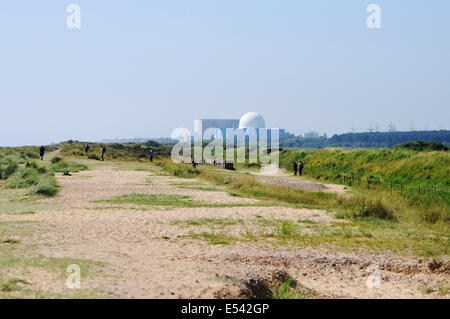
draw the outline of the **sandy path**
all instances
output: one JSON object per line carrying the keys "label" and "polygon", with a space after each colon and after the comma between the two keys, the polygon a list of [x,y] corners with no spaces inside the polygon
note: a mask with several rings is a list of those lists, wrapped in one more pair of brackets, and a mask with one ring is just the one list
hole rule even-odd
{"label": "sandy path", "polygon": [[[324,211],[277,207],[176,208],[166,209],[129,205],[117,206],[95,203],[90,201],[109,199],[118,195],[134,193],[159,194],[183,194],[191,196],[196,200],[212,203],[250,204],[259,202],[253,199],[233,197],[224,192],[212,192],[182,188],[170,185],[177,182],[199,181],[152,175],[148,172],[122,170],[120,164],[105,163],[96,169],[77,173],[69,177],[57,176],[62,189],[56,197],[46,201],[64,206],[63,210],[39,211],[33,215],[4,217],[10,220],[36,220],[53,230],[35,234],[22,240],[36,245],[39,252],[47,256],[89,259],[106,263],[102,276],[82,277],[82,288],[98,288],[105,293],[124,298],[214,298],[219,290],[235,291],[239,285],[225,278],[240,280],[265,274],[273,270],[284,269],[305,285],[316,290],[323,297],[363,297],[436,297],[436,294],[423,295],[420,288],[424,283],[432,285],[448,277],[448,272],[433,273],[425,260],[421,267],[417,267],[418,261],[352,253],[340,253],[323,250],[274,249],[254,241],[248,242],[233,242],[229,245],[211,245],[200,240],[189,238],[191,233],[223,231],[232,236],[259,229],[258,220],[292,220],[307,219],[320,223],[338,222]],[[367,268],[376,264],[382,268],[382,286],[377,289],[370,289],[365,285],[368,275]],[[184,222],[204,218],[233,220],[237,222],[224,228],[212,225],[186,226]],[[35,285],[64,292],[66,282],[49,282],[44,275]],[[406,271],[410,268],[401,265],[416,265],[417,271]]]}
{"label": "sandy path", "polygon": [[250,174],[259,176],[256,178],[261,182],[273,185],[306,190],[311,191],[315,191],[332,192],[340,194],[345,194],[346,190],[345,185],[334,184],[313,182],[305,180],[304,177],[296,176],[289,174],[283,169],[279,168],[274,172],[272,170],[270,174],[264,174],[264,167],[262,167],[261,170],[255,171],[243,171]]}

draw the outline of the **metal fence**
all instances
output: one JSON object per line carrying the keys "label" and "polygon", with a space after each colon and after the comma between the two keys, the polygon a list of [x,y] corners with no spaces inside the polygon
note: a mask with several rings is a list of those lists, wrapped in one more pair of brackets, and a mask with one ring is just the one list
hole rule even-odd
{"label": "metal fence", "polygon": [[370,190],[388,190],[391,194],[395,191],[398,192],[402,195],[415,195],[419,196],[426,195],[432,195],[436,197],[450,197],[450,190],[436,185],[430,187],[429,185],[425,186],[421,185],[413,186],[400,183],[396,183],[375,177],[367,177],[363,178],[357,175],[352,174],[348,174],[344,171],[341,175],[343,184],[351,186],[356,185],[360,186],[365,187]]}

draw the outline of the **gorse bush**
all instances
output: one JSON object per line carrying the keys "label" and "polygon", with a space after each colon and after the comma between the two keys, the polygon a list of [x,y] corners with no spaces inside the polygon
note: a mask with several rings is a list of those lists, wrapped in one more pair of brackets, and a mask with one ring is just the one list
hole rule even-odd
{"label": "gorse bush", "polygon": [[194,168],[188,164],[176,164],[169,160],[163,160],[163,161],[156,162],[157,166],[161,167],[164,171],[174,176],[185,178],[194,178],[200,175],[200,169]]}
{"label": "gorse bush", "polygon": [[51,159],[51,163],[54,164],[59,162],[63,160],[61,157],[57,156],[56,156]]}
{"label": "gorse bush", "polygon": [[13,174],[17,171],[18,167],[17,163],[13,162],[11,162],[4,168],[0,166],[0,179],[6,180],[7,179]]}
{"label": "gorse bush", "polygon": [[98,155],[94,154],[90,154],[89,156],[88,154],[88,159],[100,161],[100,157]]}
{"label": "gorse bush", "polygon": [[385,220],[397,220],[392,210],[386,206],[380,198],[374,199],[369,199],[362,196],[358,196],[352,199],[353,204],[355,208],[351,216],[354,218],[377,218]]}

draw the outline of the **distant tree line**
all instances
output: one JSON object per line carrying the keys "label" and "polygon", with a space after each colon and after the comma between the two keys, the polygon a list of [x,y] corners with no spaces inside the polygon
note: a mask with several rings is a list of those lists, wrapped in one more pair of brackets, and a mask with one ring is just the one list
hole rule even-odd
{"label": "distant tree line", "polygon": [[450,145],[450,130],[437,130],[435,131],[417,131],[395,132],[376,132],[335,134],[330,139],[325,135],[315,138],[306,138],[299,136],[290,136],[280,137],[280,147],[312,148],[335,147],[358,148],[387,148],[410,141],[418,141],[442,143],[446,145]]}

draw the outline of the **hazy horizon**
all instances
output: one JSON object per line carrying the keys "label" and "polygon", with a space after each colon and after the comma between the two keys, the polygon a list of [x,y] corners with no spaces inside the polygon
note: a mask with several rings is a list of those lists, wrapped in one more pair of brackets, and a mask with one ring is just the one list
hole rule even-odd
{"label": "hazy horizon", "polygon": [[[0,79],[0,105],[1,109],[0,146],[9,146],[50,144],[68,140],[95,141],[120,138],[169,137],[173,129],[183,126],[193,131],[193,120],[200,118],[238,118],[248,111],[258,112],[265,118],[267,126],[283,128],[296,135],[311,131],[330,135],[354,131],[366,131],[370,128],[385,131],[392,122],[397,131],[450,129],[450,39],[450,2],[442,0],[432,1],[351,1],[341,2],[321,0],[272,2],[268,0],[222,1],[192,0],[112,2],[82,0],[70,2],[53,0],[33,1],[5,0],[0,3],[1,66]],[[381,6],[381,29],[370,29],[366,27],[367,7],[371,2]],[[81,29],[68,29],[66,8],[72,2],[81,6]]]}

